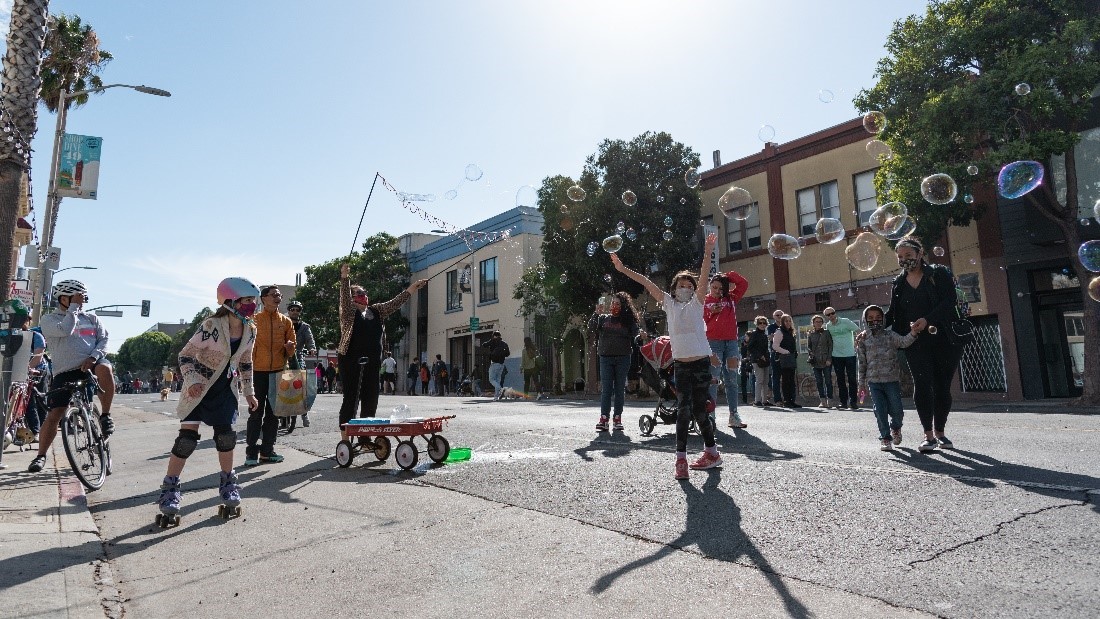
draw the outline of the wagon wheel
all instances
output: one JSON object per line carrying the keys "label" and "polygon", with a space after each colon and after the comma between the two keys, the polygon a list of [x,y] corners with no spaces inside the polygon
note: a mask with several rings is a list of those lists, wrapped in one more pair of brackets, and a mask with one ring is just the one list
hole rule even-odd
{"label": "wagon wheel", "polygon": [[347,468],[351,464],[354,457],[354,453],[350,441],[342,440],[337,444],[336,451],[336,461],[340,467]]}
{"label": "wagon wheel", "polygon": [[417,449],[411,440],[399,441],[395,450],[395,460],[399,467],[405,470],[409,470],[415,466],[418,460],[418,453]]}
{"label": "wagon wheel", "polygon": [[374,454],[379,461],[384,461],[391,455],[391,446],[388,439],[383,436],[376,436],[374,443]]}
{"label": "wagon wheel", "polygon": [[450,451],[449,442],[441,435],[433,435],[428,441],[428,446],[427,453],[430,459],[437,463],[442,463],[447,457]]}

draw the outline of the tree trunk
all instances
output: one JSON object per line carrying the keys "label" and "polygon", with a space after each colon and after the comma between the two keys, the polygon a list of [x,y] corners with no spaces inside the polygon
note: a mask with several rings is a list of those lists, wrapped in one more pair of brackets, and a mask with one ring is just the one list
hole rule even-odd
{"label": "tree trunk", "polygon": [[2,277],[2,286],[0,286],[0,302],[8,301],[10,290],[10,282],[15,270],[15,261],[14,234],[18,218],[18,205],[20,200],[21,182],[23,171],[22,166],[9,160],[0,160],[0,232],[0,277]]}

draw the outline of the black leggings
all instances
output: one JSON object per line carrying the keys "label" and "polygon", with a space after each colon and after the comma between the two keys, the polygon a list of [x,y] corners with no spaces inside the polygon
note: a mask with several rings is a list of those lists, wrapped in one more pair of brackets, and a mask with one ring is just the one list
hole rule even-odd
{"label": "black leggings", "polygon": [[932,431],[943,433],[952,404],[951,387],[963,348],[949,344],[945,336],[922,334],[916,343],[904,351],[914,380],[914,401],[920,421],[925,432]]}
{"label": "black leggings", "polygon": [[780,367],[781,392],[782,390],[783,403],[790,404],[796,403],[795,374],[795,368]]}
{"label": "black leggings", "polygon": [[[343,386],[342,403],[339,413],[340,425],[346,424],[355,416],[357,403],[360,410],[359,417],[375,417],[379,396],[379,381],[373,378],[378,376],[382,360],[372,355],[368,364],[361,367],[358,362],[359,357],[351,355],[342,355],[337,357]],[[360,383],[361,371],[363,376],[370,377]]]}
{"label": "black leggings", "polygon": [[676,428],[676,452],[686,452],[690,421],[693,418],[702,436],[705,448],[715,446],[714,429],[706,409],[711,378],[709,357],[700,360],[688,362],[674,361],[674,377],[676,385],[678,404],[678,410]]}

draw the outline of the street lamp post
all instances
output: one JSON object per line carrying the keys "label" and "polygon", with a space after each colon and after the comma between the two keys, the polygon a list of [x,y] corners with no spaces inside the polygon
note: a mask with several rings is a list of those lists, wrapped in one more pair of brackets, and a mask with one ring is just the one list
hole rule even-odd
{"label": "street lamp post", "polygon": [[44,252],[51,246],[57,216],[61,199],[57,194],[57,174],[61,153],[61,148],[67,120],[67,99],[69,99],[118,87],[128,88],[146,94],[168,97],[172,96],[169,91],[143,85],[111,84],[96,88],[69,93],[62,90],[59,94],[57,117],[50,167],[48,190],[45,215],[43,219],[43,232],[39,249],[37,263],[39,282],[33,305],[33,317],[36,322],[41,315],[43,302],[46,297],[47,285],[43,270]]}

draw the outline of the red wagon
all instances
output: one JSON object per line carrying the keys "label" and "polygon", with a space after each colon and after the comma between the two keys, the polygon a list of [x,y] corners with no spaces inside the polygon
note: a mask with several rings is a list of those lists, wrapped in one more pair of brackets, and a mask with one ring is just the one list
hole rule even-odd
{"label": "red wagon", "polygon": [[[426,453],[431,460],[441,464],[448,456],[450,449],[448,441],[439,433],[443,428],[447,420],[453,419],[455,415],[392,422],[387,419],[376,419],[372,418],[356,419],[342,426],[349,440],[341,440],[336,447],[336,459],[339,466],[344,467],[350,466],[354,457],[371,449],[378,460],[383,461],[387,459],[391,452],[389,437],[397,438],[398,442],[394,450],[395,460],[400,468],[408,471],[417,464],[419,451],[412,440],[418,437],[424,439],[427,444]],[[350,439],[374,436],[374,441],[368,441],[363,448],[357,450]]]}

